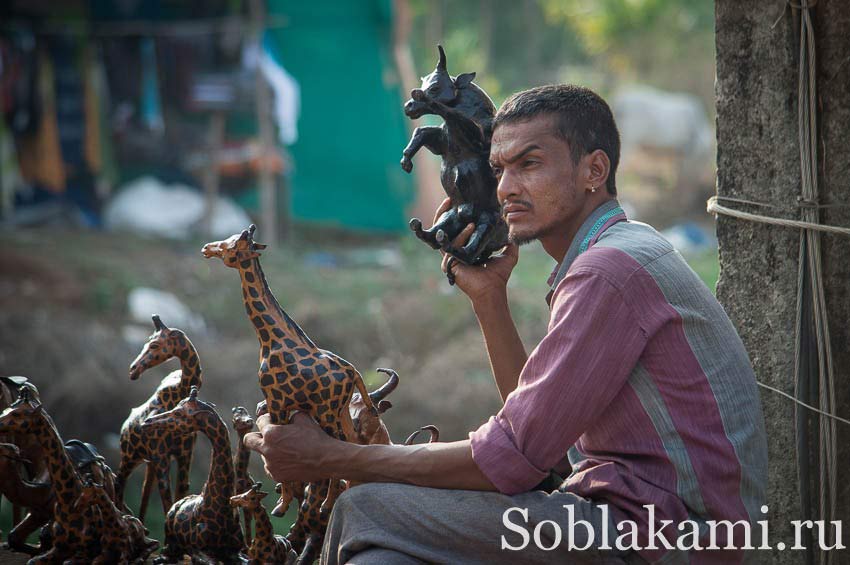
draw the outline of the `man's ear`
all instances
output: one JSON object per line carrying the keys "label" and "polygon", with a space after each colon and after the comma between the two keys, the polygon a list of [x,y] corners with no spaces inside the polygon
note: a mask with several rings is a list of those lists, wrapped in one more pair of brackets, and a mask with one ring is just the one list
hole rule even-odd
{"label": "man's ear", "polygon": [[459,89],[468,86],[476,76],[475,71],[470,73],[464,73],[456,77],[455,82],[455,87]]}
{"label": "man's ear", "polygon": [[590,184],[590,186],[605,190],[605,188],[610,171],[610,160],[607,154],[602,149],[597,149],[589,154],[587,163],[588,169],[588,176],[587,180]]}

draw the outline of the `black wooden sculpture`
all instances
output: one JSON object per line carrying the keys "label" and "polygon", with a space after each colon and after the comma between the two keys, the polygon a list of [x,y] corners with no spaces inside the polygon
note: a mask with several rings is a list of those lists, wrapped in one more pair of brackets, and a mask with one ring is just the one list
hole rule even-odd
{"label": "black wooden sculpture", "polygon": [[[412,171],[412,157],[424,146],[434,154],[442,156],[441,183],[453,206],[441,215],[430,229],[422,230],[422,221],[414,217],[410,222],[410,226],[417,236],[435,249],[442,249],[452,256],[447,272],[450,284],[454,283],[450,264],[456,259],[468,264],[478,265],[485,262],[507,243],[507,227],[502,217],[496,193],[497,182],[488,163],[495,106],[486,93],[472,81],[476,73],[464,73],[455,77],[450,76],[446,67],[446,57],[442,47],[438,46],[439,60],[435,70],[422,79],[421,87],[411,91],[411,99],[406,102],[403,112],[413,120],[427,114],[438,115],[444,119],[444,125],[417,127],[403,154],[401,165],[406,172]],[[476,226],[464,247],[453,247],[452,242],[470,222]]]}

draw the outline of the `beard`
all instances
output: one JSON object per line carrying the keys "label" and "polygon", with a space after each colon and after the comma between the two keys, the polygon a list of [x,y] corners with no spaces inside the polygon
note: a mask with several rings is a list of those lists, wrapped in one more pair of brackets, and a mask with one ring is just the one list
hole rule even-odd
{"label": "beard", "polygon": [[508,234],[508,241],[513,244],[519,246],[523,246],[537,240],[540,236],[537,234]]}

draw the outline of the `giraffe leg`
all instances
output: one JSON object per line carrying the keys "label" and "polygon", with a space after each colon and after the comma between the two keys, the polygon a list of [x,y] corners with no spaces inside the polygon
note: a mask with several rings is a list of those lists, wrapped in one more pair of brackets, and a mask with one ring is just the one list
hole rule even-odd
{"label": "giraffe leg", "polygon": [[155,479],[155,473],[154,464],[148,463],[145,467],[145,475],[143,481],[143,485],[139,513],[139,519],[144,523],[145,518],[149,502],[150,495]]}
{"label": "giraffe leg", "polygon": [[128,477],[140,463],[142,459],[136,458],[125,457],[122,449],[122,455],[118,470],[116,474],[115,483],[115,497],[118,502],[123,504],[124,500],[124,491]]}
{"label": "giraffe leg", "polygon": [[[340,481],[334,478],[330,478],[328,486],[327,495],[320,508],[320,514],[324,519],[328,516],[336,499],[340,492]],[[339,415],[332,422],[326,421],[321,424],[326,433],[334,437],[343,441],[348,441],[342,427]]]}
{"label": "giraffe leg", "polygon": [[167,516],[171,507],[173,502],[171,494],[171,490],[169,474],[169,462],[167,459],[165,462],[157,461],[155,465],[155,471],[161,500],[163,508],[163,514]]}
{"label": "giraffe leg", "polygon": [[195,437],[193,434],[190,439],[184,439],[187,443],[184,450],[175,457],[177,462],[177,475],[175,489],[174,499],[178,500],[183,498],[189,494],[190,480],[190,472],[193,455]]}

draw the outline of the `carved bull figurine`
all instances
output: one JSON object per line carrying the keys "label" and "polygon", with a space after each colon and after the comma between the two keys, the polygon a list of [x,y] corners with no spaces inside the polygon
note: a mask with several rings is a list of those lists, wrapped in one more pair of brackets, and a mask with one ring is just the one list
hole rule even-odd
{"label": "carved bull figurine", "polygon": [[[450,265],[455,259],[467,264],[477,265],[485,262],[507,243],[507,227],[502,217],[496,194],[497,182],[488,163],[495,106],[486,93],[472,81],[476,73],[464,73],[452,78],[446,69],[446,57],[442,46],[438,46],[439,60],[435,70],[423,79],[421,87],[411,91],[411,99],[406,102],[403,112],[413,120],[427,114],[438,115],[444,119],[444,125],[417,127],[403,153],[401,165],[406,172],[412,171],[412,157],[423,147],[442,157],[441,184],[451,200],[451,208],[442,214],[430,229],[422,230],[422,221],[414,217],[410,222],[410,226],[417,236],[435,249],[442,249],[452,256],[447,272],[450,284],[454,283]],[[470,222],[476,226],[465,246],[453,247],[452,242]]]}

